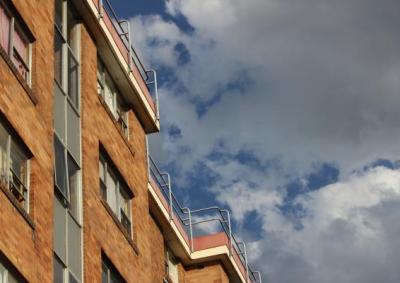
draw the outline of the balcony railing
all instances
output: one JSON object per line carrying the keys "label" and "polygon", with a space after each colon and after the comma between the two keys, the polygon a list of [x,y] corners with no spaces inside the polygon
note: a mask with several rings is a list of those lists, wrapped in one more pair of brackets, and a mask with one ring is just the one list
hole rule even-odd
{"label": "balcony railing", "polygon": [[149,172],[150,182],[155,185],[158,190],[157,194],[161,198],[164,208],[168,210],[169,216],[169,220],[175,223],[182,237],[184,238],[192,253],[196,251],[212,248],[225,245],[229,251],[229,256],[233,258],[246,282],[257,283],[262,283],[261,273],[252,269],[249,265],[247,251],[245,243],[238,240],[232,231],[232,227],[230,211],[217,207],[210,207],[196,210],[192,210],[181,205],[173,193],[169,174],[161,172],[149,155]]}
{"label": "balcony railing", "polygon": [[156,119],[159,119],[157,84],[157,76],[155,71],[146,69],[143,64],[132,45],[130,26],[129,21],[122,19],[118,17],[109,0],[88,0],[93,2],[97,9],[99,20],[103,20],[114,41],[129,67],[128,71],[133,73],[134,77],[138,79],[138,83],[151,107],[156,114]]}

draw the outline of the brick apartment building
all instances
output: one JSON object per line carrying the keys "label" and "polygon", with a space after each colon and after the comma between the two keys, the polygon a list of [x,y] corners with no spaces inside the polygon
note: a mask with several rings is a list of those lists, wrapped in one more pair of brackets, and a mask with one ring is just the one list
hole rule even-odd
{"label": "brick apartment building", "polygon": [[27,282],[107,282],[174,283],[261,282],[261,276],[247,265],[246,245],[238,242],[232,232],[229,211],[215,207],[201,210],[191,210],[182,206],[172,192],[169,175],[161,172],[150,157],[147,148],[147,134],[159,132],[156,73],[144,68],[131,45],[129,34],[129,24],[118,19],[109,2],[104,0],[0,0],[0,233],[0,283]]}

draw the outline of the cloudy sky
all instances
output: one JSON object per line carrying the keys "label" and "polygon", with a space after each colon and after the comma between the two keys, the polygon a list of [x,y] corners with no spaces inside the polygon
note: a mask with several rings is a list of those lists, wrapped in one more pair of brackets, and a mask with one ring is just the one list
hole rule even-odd
{"label": "cloudy sky", "polygon": [[216,204],[231,209],[235,222],[235,231],[249,245],[251,265],[262,271],[264,282],[295,283],[351,283],[355,282],[372,283],[400,282],[400,162],[400,2],[396,0],[151,0],[145,1],[114,1],[119,14],[131,21],[135,46],[147,65],[158,70],[160,87],[159,91],[162,132],[151,137],[152,156],[173,175],[173,186],[183,203],[195,208]]}

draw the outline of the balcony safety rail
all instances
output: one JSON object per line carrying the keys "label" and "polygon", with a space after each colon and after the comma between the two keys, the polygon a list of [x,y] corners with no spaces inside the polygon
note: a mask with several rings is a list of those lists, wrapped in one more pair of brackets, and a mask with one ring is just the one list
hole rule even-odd
{"label": "balcony safety rail", "polygon": [[[163,198],[162,201],[169,214],[169,221],[173,221],[178,227],[182,236],[190,248],[191,253],[200,250],[225,245],[229,248],[229,255],[237,264],[243,276],[248,283],[262,283],[261,272],[252,270],[249,265],[246,244],[237,239],[232,230],[231,214],[229,210],[217,207],[209,207],[195,210],[182,206],[177,199],[172,190],[170,174],[161,172],[149,154],[148,154],[149,176],[150,182],[153,182],[158,187],[159,191]],[[210,246],[202,240],[206,237],[212,237],[211,239],[215,240],[215,246]]]}
{"label": "balcony safety rail", "polygon": [[149,70],[145,68],[137,53],[133,47],[131,37],[130,23],[126,20],[118,17],[109,0],[91,0],[96,6],[99,20],[103,20],[112,35],[128,66],[128,73],[138,73],[143,81],[146,88],[151,97],[148,97],[145,91],[146,98],[156,114],[156,119],[159,120],[159,111],[157,85],[157,76],[155,70]]}

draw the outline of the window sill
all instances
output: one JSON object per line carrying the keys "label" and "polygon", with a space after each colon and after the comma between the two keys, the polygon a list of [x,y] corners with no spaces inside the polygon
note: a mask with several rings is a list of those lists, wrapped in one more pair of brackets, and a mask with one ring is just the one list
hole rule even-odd
{"label": "window sill", "polygon": [[29,225],[32,229],[33,230],[35,229],[35,225],[33,220],[30,216],[25,210],[25,209],[21,207],[21,206],[12,194],[4,183],[0,182],[0,191],[2,191],[9,200]]}
{"label": "window sill", "polygon": [[25,80],[20,74],[11,60],[8,55],[2,47],[1,45],[0,48],[0,54],[1,56],[8,65],[11,70],[19,82],[26,92],[28,96],[34,105],[37,105],[38,101],[36,96],[34,94],[31,87],[27,84]]}
{"label": "window sill", "polygon": [[103,205],[109,214],[128,242],[132,247],[136,254],[137,255],[139,255],[139,250],[137,246],[134,242],[132,238],[126,231],[115,214],[110,207],[101,197],[100,200]]}
{"label": "window sill", "polygon": [[128,139],[120,127],[116,119],[111,111],[103,98],[99,95],[98,96],[100,102],[110,117],[124,141],[127,146],[133,157],[135,157],[135,151],[132,146],[128,140]]}

